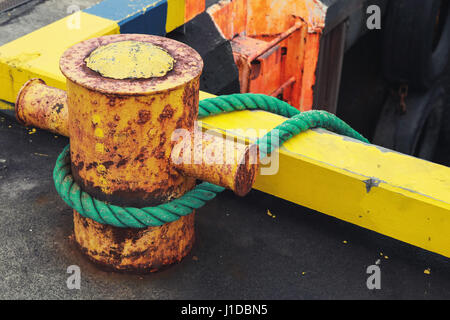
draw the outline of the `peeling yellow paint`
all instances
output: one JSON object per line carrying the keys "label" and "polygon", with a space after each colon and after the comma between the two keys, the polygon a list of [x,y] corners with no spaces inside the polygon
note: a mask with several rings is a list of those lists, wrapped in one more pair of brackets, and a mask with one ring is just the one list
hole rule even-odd
{"label": "peeling yellow paint", "polygon": [[100,178],[99,176],[99,182],[101,190],[106,194],[112,194],[111,189],[108,183],[108,181],[105,177],[101,176]]}
{"label": "peeling yellow paint", "polygon": [[95,137],[102,138],[104,137],[104,133],[102,129],[100,128],[96,128],[94,132]]}
{"label": "peeling yellow paint", "polygon": [[104,153],[105,149],[104,148],[104,144],[100,143],[96,143],[95,147],[95,151],[98,153]]}
{"label": "peeling yellow paint", "polygon": [[94,114],[92,117],[92,121],[94,125],[95,125],[99,124],[101,119],[99,115],[98,114]]}
{"label": "peeling yellow paint", "polygon": [[174,68],[175,60],[166,50],[162,48],[147,42],[135,41],[129,40],[111,43],[107,45],[98,47],[85,59],[87,67],[94,71],[98,72],[105,77],[116,79],[147,79],[153,77],[163,77]]}
{"label": "peeling yellow paint", "polygon": [[97,166],[97,172],[100,174],[104,174],[108,171],[107,170],[105,166],[100,164],[100,165]]}

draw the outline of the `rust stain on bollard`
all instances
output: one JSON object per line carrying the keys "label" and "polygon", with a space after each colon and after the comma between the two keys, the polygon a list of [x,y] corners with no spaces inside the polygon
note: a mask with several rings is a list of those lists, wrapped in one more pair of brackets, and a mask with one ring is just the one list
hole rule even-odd
{"label": "rust stain on bollard", "polygon": [[[60,62],[61,70],[67,78],[67,92],[69,109],[72,171],[75,181],[87,192],[98,199],[120,205],[143,207],[157,205],[179,197],[194,187],[195,179],[184,176],[168,164],[172,146],[170,136],[176,128],[193,129],[198,110],[199,76],[203,65],[200,56],[192,49],[183,44],[165,38],[143,35],[113,35],[85,41],[74,46],[64,53]],[[84,61],[94,49],[117,42],[130,40],[160,46],[176,60],[173,70],[163,77],[144,79],[118,79],[106,78],[89,69]],[[137,66],[117,65],[122,68],[136,68]]]}
{"label": "rust stain on bollard", "polygon": [[[67,78],[67,102],[69,114],[69,128],[72,175],[82,189],[96,198],[113,204],[134,207],[154,206],[181,196],[195,186],[195,178],[185,176],[170,165],[169,158],[172,150],[171,133],[178,128],[193,129],[198,112],[199,78],[203,64],[197,52],[185,45],[169,39],[146,35],[129,35],[123,34],[88,40],[75,45],[64,53],[60,61],[60,69]],[[120,228],[99,224],[74,212],[74,237],[84,253],[93,261],[116,270],[131,271],[156,271],[162,267],[179,261],[189,252],[194,240],[194,214],[160,227],[151,227],[142,229]],[[119,63],[116,67],[122,69],[120,78],[114,79],[114,75],[103,76],[87,67],[86,62],[93,51],[99,48],[106,52],[105,46],[116,43],[123,51],[121,57],[127,59],[127,46],[131,45],[129,54],[146,53],[135,47],[148,48],[158,46],[174,58],[174,67],[161,77],[120,79],[128,72],[134,74],[139,65]],[[98,66],[102,72],[115,72],[106,61],[106,67]],[[125,47],[119,42],[126,42]],[[97,55],[95,59],[103,59]]]}
{"label": "rust stain on bollard", "polygon": [[195,239],[194,226],[194,220],[195,212],[172,223],[161,226],[144,229],[128,229],[118,228],[107,225],[100,224],[90,219],[83,217],[74,210],[74,227],[75,239],[81,249],[90,259],[104,267],[111,269],[122,271],[141,272],[154,272],[168,265],[179,262],[189,253],[193,245]]}
{"label": "rust stain on bollard", "polygon": [[[196,133],[195,125],[198,113],[199,95],[199,79],[203,65],[201,58],[195,50],[174,40],[150,35],[120,34],[87,40],[67,49],[60,61],[60,69],[67,79],[67,92],[46,86],[42,80],[35,79],[26,83],[20,92],[16,104],[16,116],[23,124],[36,126],[70,137],[71,167],[73,177],[82,189],[95,198],[117,205],[140,208],[162,204],[181,196],[193,188],[198,178],[232,189],[240,196],[251,190],[259,163],[252,158],[258,152],[257,147],[234,144],[208,134],[202,134],[202,142],[193,144],[191,152],[205,160],[200,163],[174,165],[171,160],[173,151],[177,146],[171,135],[179,129]],[[190,250],[194,241],[194,213],[162,226],[139,229],[123,228],[100,224],[82,216],[74,210],[74,228],[75,238],[82,251],[93,261],[113,269],[123,271],[153,272],[167,265],[180,261]],[[232,150],[232,162],[218,163],[209,161],[209,153],[197,152],[197,146],[214,154],[223,152],[222,145],[226,145],[228,152]],[[139,67],[149,59],[157,59],[144,68]]]}
{"label": "rust stain on bollard", "polygon": [[[98,199],[118,204],[138,207],[153,206],[181,196],[194,186],[194,179],[185,177],[169,166],[171,147],[170,134],[177,126],[186,125],[193,126],[194,100],[187,104],[182,103],[185,88],[176,89],[168,93],[155,94],[150,96],[140,96],[114,97],[108,96],[81,88],[68,81],[68,92],[72,91],[73,95],[69,95],[69,104],[75,108],[69,108],[71,148],[72,172],[76,181],[89,193]],[[83,103],[87,97],[91,104]]]}

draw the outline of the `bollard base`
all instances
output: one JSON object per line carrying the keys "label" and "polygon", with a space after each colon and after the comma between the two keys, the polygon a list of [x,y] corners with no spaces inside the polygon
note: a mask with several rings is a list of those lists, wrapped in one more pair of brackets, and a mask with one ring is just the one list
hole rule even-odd
{"label": "bollard base", "polygon": [[74,210],[74,229],[75,239],[82,251],[94,262],[110,270],[139,273],[148,273],[157,271],[165,267],[180,261],[190,252],[195,239],[194,226],[194,218],[195,212],[176,221],[159,227],[151,227],[142,229],[120,228],[107,225],[103,225],[82,216]]}

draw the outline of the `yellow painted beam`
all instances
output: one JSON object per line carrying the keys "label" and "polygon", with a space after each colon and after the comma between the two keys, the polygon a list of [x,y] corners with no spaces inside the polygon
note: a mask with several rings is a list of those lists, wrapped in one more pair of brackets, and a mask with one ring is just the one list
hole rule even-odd
{"label": "yellow painted beam", "polygon": [[[259,190],[354,224],[445,256],[450,258],[450,168],[382,148],[374,145],[370,145],[319,129],[300,134],[284,144],[279,150],[279,171],[274,175],[261,175],[257,177],[255,188]],[[262,111],[242,111],[205,118],[202,123],[203,128],[220,133],[230,130],[240,139],[254,140],[286,119],[283,117]],[[257,129],[256,132],[244,135],[238,130]]]}
{"label": "yellow painted beam", "polygon": [[48,85],[63,89],[65,89],[65,79],[59,69],[59,58],[66,49],[79,42],[90,38],[103,35],[119,33],[119,27],[116,22],[80,11],[37,30],[0,47],[0,100],[4,100],[10,102],[14,102],[18,92],[23,84],[29,79],[37,77],[43,79]]}
{"label": "yellow painted beam", "polygon": [[14,104],[6,102],[7,101],[0,100],[0,110],[14,110]]}
{"label": "yellow painted beam", "polygon": [[185,0],[167,0],[167,6],[168,4],[167,11],[166,28],[166,32],[169,32],[181,26],[185,23],[185,8],[186,10]]}

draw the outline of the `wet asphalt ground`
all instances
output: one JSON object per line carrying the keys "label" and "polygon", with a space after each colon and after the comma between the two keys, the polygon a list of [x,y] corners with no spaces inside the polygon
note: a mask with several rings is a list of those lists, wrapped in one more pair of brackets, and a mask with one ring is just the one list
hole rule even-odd
{"label": "wet asphalt ground", "polygon": [[[447,259],[325,215],[254,190],[243,199],[227,190],[196,213],[196,242],[191,253],[180,263],[161,272],[148,275],[131,275],[106,272],[99,269],[82,255],[72,241],[73,224],[71,210],[58,196],[53,186],[52,171],[57,156],[69,140],[40,130],[34,132],[17,124],[14,120],[0,116],[0,248],[0,299],[362,299],[404,299],[408,298],[429,299],[450,298],[450,267]],[[368,290],[366,268],[377,263],[381,269],[381,290]],[[67,269],[71,265],[78,265],[81,270],[81,290],[69,290],[66,285]],[[268,209],[276,218],[267,215]]]}
{"label": "wet asphalt ground", "polygon": [[[450,299],[450,268],[448,259],[277,198],[255,191],[242,199],[227,190],[196,213],[196,242],[191,253],[180,263],[158,273],[146,275],[132,275],[107,272],[100,270],[80,253],[72,241],[73,224],[71,211],[59,197],[53,187],[52,172],[56,158],[69,140],[41,130],[34,132],[17,124],[13,119],[0,115],[0,244],[0,299],[409,299]],[[13,20],[0,27],[2,34],[1,43],[7,42],[3,36],[13,32],[20,37],[20,26],[29,23],[37,28],[49,22],[40,20],[31,13],[20,16],[23,21]],[[374,263],[381,267],[381,290],[368,290],[366,268]],[[66,285],[69,265],[78,265],[81,270],[81,290],[69,290]],[[445,147],[448,140],[445,129],[442,138],[444,148],[440,160],[444,164],[450,164]],[[276,218],[267,215],[268,209]]]}

